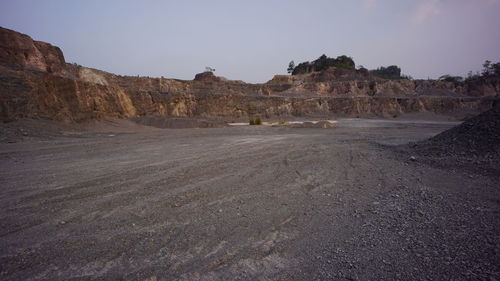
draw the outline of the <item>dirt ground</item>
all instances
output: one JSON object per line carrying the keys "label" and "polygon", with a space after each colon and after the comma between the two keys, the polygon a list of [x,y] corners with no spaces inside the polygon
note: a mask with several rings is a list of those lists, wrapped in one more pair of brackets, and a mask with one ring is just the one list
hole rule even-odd
{"label": "dirt ground", "polygon": [[11,141],[0,142],[0,280],[434,280],[500,280],[500,174],[482,174],[455,166],[435,166],[407,152],[391,149],[396,145],[423,140],[457,124],[448,122],[386,121],[349,119],[340,121],[334,129],[245,126],[205,129],[156,129],[137,125],[120,129],[125,123],[80,132],[64,127],[37,138],[28,128]]}

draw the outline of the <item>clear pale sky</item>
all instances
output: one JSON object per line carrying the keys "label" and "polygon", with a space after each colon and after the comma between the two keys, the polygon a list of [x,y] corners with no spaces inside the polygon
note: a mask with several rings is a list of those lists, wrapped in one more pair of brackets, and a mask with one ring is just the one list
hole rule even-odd
{"label": "clear pale sky", "polygon": [[500,61],[500,0],[282,0],[239,0],[159,1],[149,0],[135,1],[119,0],[0,0],[0,26],[28,34],[34,39],[51,43],[62,48],[67,61],[119,74],[191,79],[207,66],[215,67],[217,75],[249,82],[265,82],[277,74],[284,74],[289,61],[301,62],[313,60],[323,54],[332,57],[343,55],[352,56],[357,64],[370,69],[395,64],[401,67],[404,73],[417,78],[436,78],[443,74],[464,75],[470,70],[478,71],[485,60]]}

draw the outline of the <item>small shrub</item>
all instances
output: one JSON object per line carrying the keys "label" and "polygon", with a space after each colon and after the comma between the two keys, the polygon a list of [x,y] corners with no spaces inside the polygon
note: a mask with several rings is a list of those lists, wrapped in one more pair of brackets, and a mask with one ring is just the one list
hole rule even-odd
{"label": "small shrub", "polygon": [[254,118],[250,118],[249,121],[249,125],[262,125],[262,121],[260,117],[256,117]]}
{"label": "small shrub", "polygon": [[437,80],[443,81],[455,83],[460,83],[464,81],[464,79],[463,78],[459,76],[444,75],[438,78],[440,79]]}
{"label": "small shrub", "polygon": [[286,123],[286,121],[282,120],[280,120],[279,123],[279,125],[285,125]]}

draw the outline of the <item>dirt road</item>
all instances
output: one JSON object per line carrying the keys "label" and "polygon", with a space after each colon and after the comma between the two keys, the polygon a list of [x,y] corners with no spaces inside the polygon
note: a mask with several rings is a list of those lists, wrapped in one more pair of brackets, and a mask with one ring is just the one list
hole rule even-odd
{"label": "dirt road", "polygon": [[467,171],[438,168],[395,154],[389,146],[427,138],[450,127],[452,123],[366,122],[352,120],[341,123],[333,129],[287,128],[252,126],[211,129],[154,129],[125,133],[86,133],[50,139],[0,144],[0,279],[5,280],[496,280],[500,278],[499,215],[500,195],[498,184],[500,177],[474,174]]}

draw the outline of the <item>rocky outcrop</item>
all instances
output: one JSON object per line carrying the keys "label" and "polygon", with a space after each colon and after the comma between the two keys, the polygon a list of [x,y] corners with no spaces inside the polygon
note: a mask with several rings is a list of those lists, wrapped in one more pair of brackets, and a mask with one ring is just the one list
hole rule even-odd
{"label": "rocky outcrop", "polygon": [[171,92],[149,91],[137,91],[111,85],[104,85],[52,75],[44,72],[14,70],[0,67],[0,118],[5,121],[27,118],[40,118],[68,122],[77,122],[85,120],[112,117],[123,118],[146,115],[204,117],[230,120],[236,118],[259,115],[265,117],[281,116],[333,115],[344,116],[380,116],[391,117],[408,112],[430,112],[446,114],[460,111],[475,112],[491,108],[498,99],[477,97],[428,97],[424,96],[406,97],[363,96],[345,97],[326,96],[322,97],[291,97],[272,95],[237,93],[233,94],[186,91],[184,87],[174,88]]}
{"label": "rocky outcrop", "polygon": [[209,82],[218,82],[222,81],[221,78],[218,77],[213,74],[213,72],[207,71],[205,72],[199,73],[195,75],[194,81]]}
{"label": "rocky outcrop", "polygon": [[[308,74],[291,76],[285,75],[278,75],[264,85],[264,92],[269,95],[304,96],[310,97],[315,96],[354,97],[403,97],[426,96],[439,96],[460,97],[467,96],[470,87],[468,84],[431,80],[383,79],[375,77],[367,73],[357,70],[353,71],[334,67],[322,72],[316,72]],[[500,82],[495,83],[481,84],[482,90],[478,84],[476,92],[489,96],[494,96],[495,89],[493,85],[500,86]],[[474,96],[483,96],[480,94]]]}
{"label": "rocky outcrop", "polygon": [[111,117],[124,118],[148,115],[165,116],[220,118],[230,120],[258,115],[265,117],[318,115],[365,116],[393,116],[410,112],[430,112],[446,114],[460,112],[473,113],[489,109],[498,101],[500,82],[498,78],[467,84],[428,80],[388,80],[375,77],[368,72],[332,67],[320,72],[314,72],[297,75],[278,75],[265,84],[249,84],[239,81],[232,81],[207,73],[198,74],[193,81],[160,78],[121,76],[94,69],[64,63],[64,58],[60,49],[49,44],[32,40],[28,36],[6,29],[0,29],[0,120],[9,121],[24,118],[39,118],[70,122]]}
{"label": "rocky outcrop", "polygon": [[0,27],[0,64],[28,69],[44,71],[50,73],[62,73],[66,65],[62,51],[59,48],[47,43],[38,41],[33,41],[29,36],[7,29]]}
{"label": "rocky outcrop", "polygon": [[135,116],[137,112],[131,100],[131,94],[122,88],[95,84],[66,78],[50,74],[45,72],[8,69],[0,66],[0,120],[9,121],[23,118],[48,119],[66,122],[71,122],[110,117],[122,118]]}

